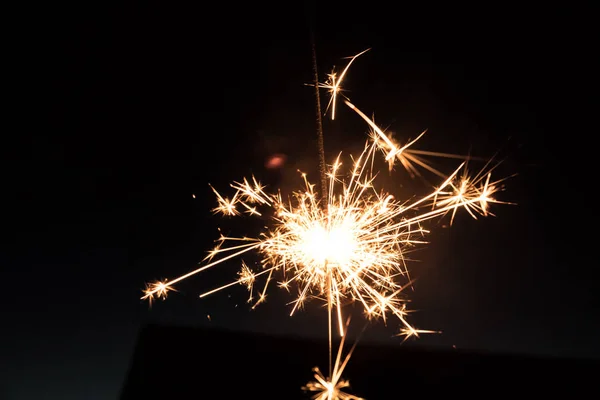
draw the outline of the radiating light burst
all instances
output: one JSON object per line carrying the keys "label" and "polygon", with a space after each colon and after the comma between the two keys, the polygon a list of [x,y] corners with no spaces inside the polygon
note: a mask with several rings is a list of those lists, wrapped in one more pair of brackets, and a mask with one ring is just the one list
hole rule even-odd
{"label": "radiating light burst", "polygon": [[[350,168],[344,173],[340,154],[328,170],[328,198],[322,200],[305,174],[301,174],[304,185],[289,198],[284,199],[279,192],[271,193],[254,177],[230,184],[234,194],[228,198],[219,194],[214,188],[218,203],[213,211],[228,216],[245,214],[268,217],[272,222],[257,238],[221,236],[216,247],[210,251],[205,265],[181,277],[147,289],[143,298],[164,297],[173,284],[245,253],[256,250],[261,256],[261,261],[254,271],[244,263],[237,280],[202,294],[203,297],[236,284],[245,284],[250,290],[252,299],[253,290],[260,275],[267,276],[262,289],[258,292],[254,307],[266,299],[267,291],[277,272],[280,286],[295,294],[291,311],[292,315],[310,299],[323,301],[334,308],[340,335],[344,335],[342,306],[349,303],[359,303],[368,317],[380,317],[385,321],[388,315],[395,316],[401,323],[401,333],[408,337],[423,332],[412,327],[406,320],[406,303],[402,293],[410,284],[405,255],[419,245],[426,244],[425,235],[430,232],[422,226],[428,221],[449,214],[453,215],[462,208],[474,217],[488,214],[489,204],[498,202],[493,195],[501,188],[500,181],[491,181],[491,172],[484,170],[473,176],[468,175],[465,161],[437,187],[427,195],[417,200],[402,201],[377,186],[376,157],[379,142],[366,142],[363,152],[350,162]],[[380,130],[380,136],[386,135]]]}
{"label": "radiating light burst", "polygon": [[[489,206],[493,203],[503,203],[493,196],[503,188],[503,179],[493,181],[490,161],[476,174],[469,174],[466,160],[473,158],[450,154],[412,149],[425,132],[402,146],[344,96],[343,102],[366,122],[370,129],[369,139],[358,157],[348,157],[345,169],[341,153],[327,169],[326,198],[322,198],[306,175],[300,172],[303,185],[289,197],[285,197],[278,191],[270,191],[254,177],[231,183],[232,195],[224,196],[211,186],[217,200],[213,213],[234,217],[246,215],[264,218],[270,221],[258,237],[233,237],[221,235],[199,268],[169,281],[162,281],[148,284],[142,299],[165,298],[174,285],[201,272],[252,252],[258,253],[260,261],[252,268],[243,261],[237,279],[199,295],[204,297],[235,285],[243,285],[248,289],[253,308],[266,300],[267,291],[273,282],[293,295],[290,316],[312,299],[327,304],[329,315],[330,351],[330,372],[327,378],[316,367],[314,380],[303,388],[315,392],[314,400],[363,400],[343,391],[349,383],[340,377],[355,347],[341,360],[345,331],[343,306],[351,303],[360,305],[368,319],[382,319],[385,323],[391,315],[400,323],[398,334],[406,339],[435,331],[417,329],[407,322],[407,300],[403,293],[412,283],[407,270],[407,255],[418,246],[426,244],[426,224],[432,220],[450,215],[451,225],[458,210],[463,209],[474,218],[490,215]],[[379,185],[377,164],[381,161],[375,155],[382,151],[390,173],[397,161],[413,176],[421,176],[419,167],[441,178],[441,183],[423,197],[406,196],[406,200],[399,200]],[[335,119],[337,101],[342,89],[341,84],[353,61],[367,50],[352,57],[339,76],[334,71],[325,83],[317,83],[317,87],[329,90],[331,118]],[[426,156],[462,159],[462,163],[448,176],[427,163]],[[331,363],[332,313],[342,339],[334,367]],[[258,278],[264,278],[262,286],[257,290]]]}
{"label": "radiating light burst", "polygon": [[162,281],[158,281],[151,283],[146,284],[146,288],[145,292],[152,292],[154,295],[147,297],[151,306],[153,299],[157,298],[162,300],[166,299],[167,295],[169,291],[175,291],[169,284],[166,279]]}

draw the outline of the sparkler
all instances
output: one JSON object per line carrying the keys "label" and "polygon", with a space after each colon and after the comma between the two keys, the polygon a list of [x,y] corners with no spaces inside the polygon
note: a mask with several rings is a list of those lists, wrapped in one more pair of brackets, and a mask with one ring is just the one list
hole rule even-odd
{"label": "sparkler", "polygon": [[[332,312],[336,315],[339,334],[344,337],[343,306],[351,303],[360,304],[367,318],[381,318],[385,323],[390,315],[400,322],[399,335],[406,338],[433,331],[415,329],[407,320],[406,300],[403,291],[411,284],[405,256],[417,246],[425,244],[425,235],[430,232],[422,226],[428,221],[451,214],[451,224],[458,209],[464,209],[473,217],[490,215],[489,204],[500,203],[493,195],[503,188],[501,180],[491,180],[492,168],[485,167],[476,175],[469,175],[466,162],[462,162],[450,175],[445,175],[429,166],[420,156],[427,155],[462,157],[447,154],[420,151],[409,149],[424,133],[401,147],[349,100],[345,99],[344,104],[357,113],[371,129],[371,137],[358,157],[350,159],[350,167],[344,173],[341,153],[326,172],[326,185],[321,189],[325,195],[321,198],[305,174],[301,173],[303,186],[286,199],[279,191],[271,192],[254,177],[230,184],[233,194],[228,198],[213,188],[218,203],[213,212],[229,216],[249,215],[266,217],[272,222],[258,237],[231,237],[222,235],[199,268],[172,280],[154,283],[147,287],[142,299],[164,298],[174,285],[196,274],[253,251],[262,257],[254,270],[243,262],[238,279],[199,295],[204,297],[234,285],[243,285],[248,288],[253,308],[265,301],[268,289],[276,278],[279,287],[295,293],[291,304],[291,316],[310,299],[327,303],[329,313],[330,347]],[[409,172],[416,173],[415,164],[443,177],[443,182],[424,197],[401,201],[377,185],[376,153],[383,151],[390,170],[396,158]],[[334,368],[330,365],[329,381],[317,370],[314,382],[306,386],[320,392],[315,398],[320,400],[359,399],[340,391],[347,383],[340,378],[351,353],[340,364],[341,348]],[[350,65],[362,52],[352,58],[340,76],[329,75],[329,82],[318,87],[330,89],[331,97],[329,104],[334,118],[337,95],[341,90],[341,83]],[[265,275],[262,289],[257,290],[258,278]]]}
{"label": "sparkler", "polygon": [[[368,316],[385,318],[389,312],[402,322],[405,335],[410,336],[419,333],[406,322],[405,303],[400,295],[410,283],[404,255],[417,245],[426,243],[423,236],[430,232],[422,227],[423,223],[463,208],[473,216],[489,214],[489,203],[499,203],[492,196],[501,188],[500,181],[491,181],[491,173],[483,171],[470,178],[466,170],[466,163],[461,164],[441,185],[426,196],[412,202],[400,201],[375,186],[377,174],[372,169],[377,148],[376,143],[367,143],[359,157],[353,163],[347,178],[340,177],[341,157],[337,158],[328,173],[329,196],[323,205],[308,178],[303,174],[304,187],[287,200],[279,193],[269,193],[254,177],[230,184],[234,191],[232,198],[223,197],[215,189],[218,203],[213,212],[237,217],[243,213],[258,216],[268,212],[273,225],[257,238],[220,236],[217,245],[206,258],[209,262],[198,269],[173,280],[152,285],[145,291],[144,299],[165,295],[175,283],[248,252],[257,250],[262,256],[258,273],[244,264],[238,280],[199,295],[203,297],[236,284],[255,285],[259,275],[268,275],[254,307],[265,300],[266,292],[275,272],[280,272],[279,286],[289,290],[294,286],[298,293],[293,301],[292,314],[310,298],[330,302],[336,309],[340,335],[344,334],[342,311],[343,303],[359,302]],[[398,283],[403,276],[405,283]]]}

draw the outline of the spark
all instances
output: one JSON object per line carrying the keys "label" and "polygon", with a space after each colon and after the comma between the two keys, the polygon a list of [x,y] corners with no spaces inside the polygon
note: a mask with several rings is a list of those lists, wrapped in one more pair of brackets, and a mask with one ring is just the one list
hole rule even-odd
{"label": "spark", "polygon": [[242,269],[238,272],[239,278],[239,283],[246,287],[250,294],[248,301],[251,302],[253,298],[253,289],[256,278],[256,276],[248,266],[242,260]]}
{"label": "spark", "polygon": [[[213,189],[217,197],[217,205],[213,211],[228,216],[239,216],[243,213],[270,218],[271,224],[256,238],[222,236],[207,258],[211,262],[174,280],[147,289],[143,298],[149,298],[157,294],[164,296],[173,284],[250,251],[256,251],[261,257],[258,272],[254,272],[243,263],[237,280],[203,293],[200,298],[237,284],[243,284],[249,289],[251,302],[258,276],[265,275],[264,287],[258,291],[254,307],[265,301],[268,289],[276,273],[280,276],[279,286],[295,294],[291,304],[291,316],[310,299],[327,303],[335,312],[340,335],[344,335],[342,306],[351,303],[360,303],[368,317],[386,319],[389,314],[401,322],[400,334],[408,337],[427,332],[414,329],[406,319],[406,303],[403,293],[410,283],[405,255],[424,243],[428,231],[422,226],[429,221],[450,214],[452,223],[456,212],[462,208],[475,218],[489,214],[489,204],[498,202],[493,195],[503,187],[491,179],[491,172],[482,171],[473,176],[468,175],[465,161],[437,187],[427,195],[417,200],[401,201],[377,186],[377,173],[373,166],[378,148],[377,142],[366,142],[363,151],[351,164],[350,169],[343,174],[341,153],[328,170],[328,198],[321,199],[306,175],[302,173],[303,187],[286,200],[279,192],[269,193],[263,185],[254,178],[232,183],[233,195],[228,199]],[[382,139],[388,137],[379,129]],[[368,117],[369,126],[376,126]]]}
{"label": "spark", "polygon": [[[315,381],[310,381],[300,389],[307,391],[318,392],[312,396],[312,400],[366,400],[364,399],[347,393],[343,390],[350,387],[349,381],[342,378],[343,372],[347,365],[358,342],[358,338],[342,362],[342,355],[344,344],[345,336],[341,339],[335,363],[328,379],[317,367],[313,368],[314,376]],[[349,318],[345,326],[349,325]]]}
{"label": "spark", "polygon": [[[341,93],[343,90],[341,85],[349,69],[352,64],[357,58],[370,50],[371,49],[367,49],[353,56],[346,58],[350,60],[346,66],[338,76],[337,72],[335,70],[328,74],[328,80],[324,83],[318,83],[316,87],[329,90],[330,98],[325,113],[331,109],[331,120],[335,120],[336,112],[336,107],[338,95],[344,95]],[[309,86],[314,86],[314,84],[306,84]]]}
{"label": "spark", "polygon": [[429,156],[467,160],[483,160],[480,158],[473,158],[473,157],[440,152],[426,151],[411,148],[416,142],[424,136],[427,130],[423,131],[414,139],[409,141],[402,146],[389,135],[388,135],[368,117],[364,113],[348,100],[343,101],[348,107],[354,111],[370,126],[371,130],[369,136],[376,146],[380,150],[385,154],[385,159],[388,164],[388,168],[391,173],[397,159],[411,177],[423,177],[417,167],[421,167],[441,178],[445,178],[447,176],[435,168],[425,159],[421,156]]}
{"label": "spark", "polygon": [[169,284],[166,279],[162,281],[158,281],[151,283],[146,284],[146,288],[145,293],[150,293],[142,298],[145,299],[147,298],[151,306],[154,299],[159,298],[157,299],[165,300],[169,291],[175,291]]}

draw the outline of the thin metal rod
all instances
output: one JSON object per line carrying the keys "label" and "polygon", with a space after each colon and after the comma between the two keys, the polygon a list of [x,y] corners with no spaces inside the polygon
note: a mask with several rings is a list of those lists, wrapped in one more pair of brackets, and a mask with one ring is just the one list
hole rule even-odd
{"label": "thin metal rod", "polygon": [[324,142],[322,115],[322,111],[320,98],[318,70],[316,52],[316,46],[315,41],[314,28],[311,27],[312,60],[314,77],[314,82],[316,101],[316,118],[317,140],[317,144],[319,156],[319,166],[321,182],[321,197],[323,202],[326,203],[328,198],[327,188],[328,190],[327,181],[325,157]]}

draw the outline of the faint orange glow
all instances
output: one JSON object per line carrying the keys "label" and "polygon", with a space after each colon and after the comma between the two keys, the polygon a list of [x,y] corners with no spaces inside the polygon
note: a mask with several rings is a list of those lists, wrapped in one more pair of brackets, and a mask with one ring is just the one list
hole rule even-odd
{"label": "faint orange glow", "polygon": [[283,167],[286,161],[287,157],[283,154],[275,154],[267,159],[265,166],[268,169],[275,169]]}

